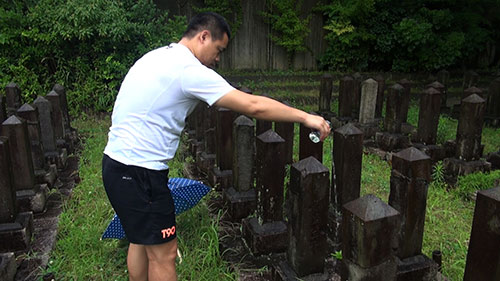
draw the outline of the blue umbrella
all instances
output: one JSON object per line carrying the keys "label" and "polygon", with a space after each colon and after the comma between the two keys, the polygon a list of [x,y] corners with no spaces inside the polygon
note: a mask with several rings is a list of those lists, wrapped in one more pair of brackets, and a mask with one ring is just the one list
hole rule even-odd
{"label": "blue umbrella", "polygon": [[[175,206],[175,214],[178,215],[196,205],[211,189],[199,181],[183,178],[170,178],[168,183]],[[125,233],[122,227],[119,217],[115,214],[101,238],[102,239],[110,238],[121,239],[126,238]]]}

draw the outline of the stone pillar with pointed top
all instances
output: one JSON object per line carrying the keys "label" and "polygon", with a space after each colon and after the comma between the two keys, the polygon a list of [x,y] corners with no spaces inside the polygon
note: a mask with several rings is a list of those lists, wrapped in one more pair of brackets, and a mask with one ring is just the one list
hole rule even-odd
{"label": "stone pillar with pointed top", "polygon": [[4,136],[0,136],[0,224],[7,223],[12,223],[17,215],[17,210],[16,199],[12,176],[13,175],[9,144],[9,138]]}
{"label": "stone pillar with pointed top", "polygon": [[380,74],[377,74],[374,79],[377,83],[377,99],[375,113],[375,118],[382,118],[383,105],[384,101],[385,82],[385,78]]}
{"label": "stone pillar with pointed top", "polygon": [[325,73],[321,78],[320,86],[319,101],[319,112],[324,112],[328,113],[331,112],[331,99],[333,87],[333,77],[330,73]]}
{"label": "stone pillar with pointed top", "polygon": [[465,89],[462,95],[462,100],[474,94],[475,94],[481,97],[482,98],[484,98],[482,90],[476,87],[471,87],[466,89]]}
{"label": "stone pillar with pointed top", "polygon": [[491,125],[499,127],[500,123],[500,77],[492,81],[489,86],[488,95],[487,108],[486,112],[485,117]]}
{"label": "stone pillar with pointed top", "polygon": [[13,115],[2,123],[1,135],[8,137],[9,141],[10,152],[13,168],[12,168],[14,183],[14,187],[16,191],[29,189],[33,189],[35,183],[34,170],[31,149],[26,121],[23,119],[19,119],[17,116]]}
{"label": "stone pillar with pointed top", "polygon": [[[4,136],[0,136],[0,253],[12,251],[26,250],[30,246],[31,239],[33,216],[31,212],[27,213],[18,213],[19,210],[16,197],[16,191],[14,186],[13,171],[14,167],[11,161],[10,141],[8,137]],[[0,277],[4,277],[5,272],[0,270]]]}
{"label": "stone pillar with pointed top", "polygon": [[[428,188],[431,178],[431,161],[429,156],[414,147],[411,147],[396,153],[392,157],[392,170],[390,184],[389,206],[390,205],[401,213],[401,226],[398,234],[399,246],[397,255],[399,259],[398,264],[398,275],[397,280],[423,280],[427,281],[434,280],[437,272],[437,265],[430,259],[422,254],[422,246]],[[431,279],[407,279],[413,276],[426,276]]]}
{"label": "stone pillar with pointed top", "polygon": [[6,101],[6,100],[5,96],[0,94],[0,123],[3,123],[7,118]]}
{"label": "stone pillar with pointed top", "polygon": [[329,216],[329,231],[330,239],[337,248],[341,242],[342,229],[341,225],[342,215],[342,206],[348,202],[356,199],[360,197],[361,177],[362,160],[363,150],[363,132],[350,123],[349,123],[335,130],[333,135],[333,165],[331,183],[331,208]]}
{"label": "stone pillar with pointed top", "polygon": [[17,110],[21,105],[21,91],[19,87],[16,83],[15,83],[10,82],[5,88],[6,103],[7,117],[8,117],[15,114]]}
{"label": "stone pillar with pointed top", "polygon": [[326,234],[327,228],[327,220],[329,200],[329,174],[328,169],[312,156],[295,163],[291,167],[290,178],[289,197],[291,208],[289,220],[289,245],[287,253],[287,261],[280,262],[274,269],[273,274],[273,280],[292,280],[312,278],[318,278],[313,280],[326,280],[328,277],[324,269],[327,252]]}
{"label": "stone pillar with pointed top", "polygon": [[400,217],[399,212],[373,195],[367,195],[343,205],[343,237],[342,252],[343,256],[342,261],[341,280],[358,281],[374,280],[396,281],[397,264],[394,249],[397,249],[397,245],[398,241],[397,236],[400,223]]}
{"label": "stone pillar with pointed top", "polygon": [[237,116],[235,112],[225,108],[217,108],[216,119],[216,165],[210,175],[209,180],[212,186],[216,187],[218,189],[225,189],[232,185],[232,162],[233,164],[232,156],[233,122]]}
{"label": "stone pillar with pointed top", "polygon": [[313,131],[307,127],[300,123],[299,130],[299,160],[301,160],[311,156],[315,157],[318,161],[323,162],[323,142],[313,143],[309,137],[309,134]]}
{"label": "stone pillar with pointed top", "polygon": [[61,103],[61,109],[63,117],[64,132],[68,133],[72,131],[71,124],[71,119],[69,115],[69,110],[66,92],[65,87],[59,84],[55,84],[52,90],[56,92],[59,95]]}
{"label": "stone pillar with pointed top", "polygon": [[287,244],[287,229],[286,225],[283,221],[283,199],[285,172],[285,160],[282,147],[285,141],[275,131],[269,130],[256,137],[256,190],[258,195],[257,202],[257,218],[251,218],[243,221],[243,235],[253,254],[272,253],[281,252],[285,251]]}
{"label": "stone pillar with pointed top", "polygon": [[31,149],[26,121],[17,117],[16,115],[13,115],[2,123],[1,135],[5,136],[9,138],[9,146],[12,163],[13,185],[16,192],[16,198],[19,209],[22,212],[32,211],[38,213],[45,210],[46,199],[46,195],[48,188],[46,184],[36,185]]}
{"label": "stone pillar with pointed top", "polygon": [[471,70],[469,71],[467,71],[464,75],[463,85],[463,89],[466,89],[472,87],[476,87],[479,79],[479,75],[475,72]]}
{"label": "stone pillar with pointed top", "polygon": [[362,82],[361,87],[361,97],[359,117],[359,127],[363,132],[366,138],[372,138],[378,130],[378,122],[375,122],[375,112],[377,100],[377,90],[378,86],[376,81],[370,78]]}
{"label": "stone pillar with pointed top", "polygon": [[447,96],[449,81],[450,77],[450,73],[449,72],[445,70],[442,70],[437,73],[437,82],[439,82],[444,87],[442,92],[442,101],[441,103],[442,107],[440,108],[444,109],[447,108]]}
{"label": "stone pillar with pointed top", "polygon": [[437,131],[439,122],[439,118],[441,105],[441,92],[434,88],[428,88],[421,94],[420,103],[419,117],[416,141],[423,143],[427,145],[431,145],[436,144]]}
{"label": "stone pillar with pointed top", "polygon": [[45,153],[57,153],[56,140],[52,120],[52,107],[49,101],[42,96],[38,96],[33,103],[33,106],[37,109],[39,116],[40,123],[40,127],[42,134],[42,143]]}
{"label": "stone pillar with pointed top", "polygon": [[464,281],[491,280],[500,280],[500,245],[500,186],[487,190],[482,190],[478,192],[477,196],[471,233],[465,269]]}
{"label": "stone pillar with pointed top", "polygon": [[232,186],[224,190],[224,197],[228,205],[230,217],[233,221],[238,221],[246,217],[255,211],[256,198],[256,194],[254,186],[254,160],[255,138],[255,126],[253,120],[241,114],[233,123],[233,142],[232,149],[233,157],[232,174],[233,182]]}
{"label": "stone pillar with pointed top", "polygon": [[485,100],[476,94],[474,94],[462,100],[461,112],[458,124],[456,145],[457,143],[456,157],[465,161],[478,160],[482,155],[482,150],[481,139],[484,115],[485,107]]}
{"label": "stone pillar with pointed top", "polygon": [[28,129],[29,139],[31,144],[31,148],[33,164],[35,170],[42,170],[46,169],[46,165],[42,143],[41,139],[41,135],[39,119],[39,115],[37,109],[28,104],[23,104],[17,111],[17,115],[25,120],[26,120]]}
{"label": "stone pillar with pointed top", "polygon": [[56,141],[60,143],[64,141],[65,136],[64,119],[62,111],[62,105],[61,98],[59,95],[56,91],[52,90],[45,97],[51,104],[52,112],[51,110],[53,124],[54,126],[54,132],[56,140]]}

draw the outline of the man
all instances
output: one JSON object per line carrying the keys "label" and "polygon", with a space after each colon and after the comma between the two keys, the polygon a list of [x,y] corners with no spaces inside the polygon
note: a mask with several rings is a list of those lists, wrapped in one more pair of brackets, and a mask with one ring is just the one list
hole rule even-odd
{"label": "man", "polygon": [[127,237],[130,243],[127,260],[130,280],[176,280],[175,263],[177,244],[173,200],[167,187],[168,175],[168,161],[174,157],[185,122],[186,117],[192,112],[200,100],[208,104],[230,109],[255,118],[278,121],[299,122],[313,129],[321,131],[321,140],[327,137],[330,128],[323,118],[286,106],[281,103],[265,97],[250,95],[237,90],[230,85],[212,69],[219,60],[220,53],[226,48],[230,35],[230,29],[224,18],[214,13],[203,13],[194,17],[189,24],[181,40],[177,43],[151,51],[138,60],[129,71],[122,84],[113,109],[112,122],[103,159],[103,181],[109,200],[120,219]]}

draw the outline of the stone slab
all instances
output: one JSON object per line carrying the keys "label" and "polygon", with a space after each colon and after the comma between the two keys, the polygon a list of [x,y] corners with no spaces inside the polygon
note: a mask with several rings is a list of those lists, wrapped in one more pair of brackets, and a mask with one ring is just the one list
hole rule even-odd
{"label": "stone slab", "polygon": [[341,281],[346,281],[395,281],[397,272],[397,264],[396,259],[394,257],[376,266],[365,268],[362,267],[353,262],[348,259],[343,259],[342,261],[343,265],[341,269]]}
{"label": "stone slab", "polygon": [[13,281],[16,273],[17,272],[17,268],[14,253],[10,252],[6,253],[0,253],[0,280],[5,281]]}
{"label": "stone slab", "polygon": [[22,190],[16,191],[16,195],[17,205],[19,209],[19,212],[27,212],[31,211],[34,213],[40,213],[44,211],[46,206],[46,202],[48,190],[47,184],[42,184],[38,185],[35,185],[34,189]]}
{"label": "stone slab", "polygon": [[299,281],[297,280],[306,281],[326,281],[330,280],[329,274],[327,272],[312,274],[305,276],[297,276],[296,272],[292,268],[287,261],[283,261],[272,267],[272,281]]}
{"label": "stone slab", "polygon": [[208,179],[211,186],[215,188],[217,191],[224,190],[230,187],[231,186],[233,181],[232,176],[232,170],[222,170],[222,171],[217,167],[215,167],[210,171]]}
{"label": "stone slab", "polygon": [[401,124],[401,133],[405,135],[416,135],[417,133],[417,128],[414,126],[408,123],[405,122]]}
{"label": "stone slab", "polygon": [[249,190],[244,192],[238,192],[232,187],[229,188],[224,190],[223,195],[224,200],[228,208],[228,212],[230,216],[233,221],[238,221],[248,216],[254,212],[256,208],[256,194],[254,189]]}
{"label": "stone slab", "polygon": [[410,146],[410,141],[408,136],[400,134],[383,132],[377,132],[375,135],[375,139],[377,144],[379,148],[384,150],[387,151],[392,151],[406,148]]}
{"label": "stone slab", "polygon": [[487,156],[486,161],[491,163],[491,169],[493,170],[500,169],[500,151],[493,153],[491,153]]}
{"label": "stone slab", "polygon": [[22,251],[26,250],[30,247],[31,239],[33,231],[33,212],[25,212],[23,213],[19,213],[14,223],[6,224],[0,224],[0,253]]}
{"label": "stone slab", "polygon": [[439,145],[426,145],[419,143],[414,143],[411,145],[416,148],[425,153],[430,157],[432,162],[437,162],[442,160],[446,158],[446,151],[444,147]]}
{"label": "stone slab", "polygon": [[282,221],[271,222],[263,224],[260,224],[257,218],[250,218],[242,221],[243,233],[242,233],[245,240],[252,253],[255,255],[284,252],[286,250],[288,243],[288,233],[286,224]]}
{"label": "stone slab", "polygon": [[365,139],[374,138],[376,133],[379,132],[380,129],[379,124],[378,122],[372,122],[374,123],[360,124],[357,127],[363,132],[364,138]]}
{"label": "stone slab", "polygon": [[52,152],[47,152],[45,153],[45,157],[48,163],[51,164],[55,164],[58,170],[60,171],[65,169],[66,168],[68,156],[67,152],[68,151],[64,148],[58,151]]}
{"label": "stone slab", "polygon": [[330,119],[331,123],[331,125],[332,131],[345,125],[350,122],[354,121],[352,118],[348,117],[334,117]]}
{"label": "stone slab", "polygon": [[466,175],[477,172],[487,172],[491,170],[491,163],[483,160],[469,161],[465,161],[460,159],[454,158],[447,158],[443,160],[443,165],[445,173],[445,179],[448,184],[452,185],[456,184],[456,182],[459,176]]}
{"label": "stone slab", "polygon": [[433,281],[437,279],[438,266],[433,260],[424,255],[419,255],[412,257],[401,260],[398,260],[397,281]]}

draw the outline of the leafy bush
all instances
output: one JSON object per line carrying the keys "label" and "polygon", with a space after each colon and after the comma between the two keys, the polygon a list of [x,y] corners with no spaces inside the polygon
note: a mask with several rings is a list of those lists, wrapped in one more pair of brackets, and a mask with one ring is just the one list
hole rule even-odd
{"label": "leafy bush", "polygon": [[500,175],[500,170],[494,170],[496,171],[486,172],[487,173],[480,172],[458,177],[456,192],[460,196],[465,199],[469,199],[474,192],[478,190],[483,190],[493,188],[499,183]]}
{"label": "leafy bush", "polygon": [[5,71],[0,74],[0,81],[3,85],[11,81],[20,85],[25,101],[30,102],[38,95],[47,93],[55,83],[60,83],[68,89],[68,100],[73,114],[82,110],[103,111],[110,111],[121,82],[128,69],[141,55],[150,50],[180,39],[181,35],[185,28],[185,18],[181,17],[168,18],[167,12],[158,10],[151,0],[55,0],[21,1],[15,0],[0,7],[0,52],[1,56],[0,65]]}

